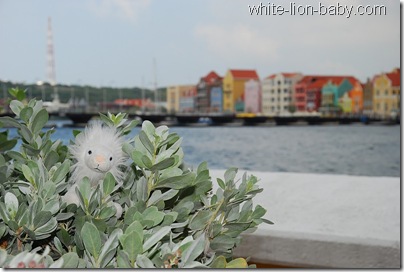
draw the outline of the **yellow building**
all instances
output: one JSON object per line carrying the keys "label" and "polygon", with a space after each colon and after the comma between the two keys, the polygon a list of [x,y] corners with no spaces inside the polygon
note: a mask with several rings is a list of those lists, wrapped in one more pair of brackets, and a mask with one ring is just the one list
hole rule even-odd
{"label": "yellow building", "polygon": [[352,101],[347,91],[339,100],[339,105],[341,108],[343,113],[351,113],[352,111]]}
{"label": "yellow building", "polygon": [[196,86],[194,85],[177,85],[175,86],[171,86],[167,87],[167,111],[170,113],[186,112],[190,112],[194,111],[195,106]]}
{"label": "yellow building", "polygon": [[396,67],[392,72],[388,73],[384,73],[380,75],[375,76],[373,83],[373,112],[382,117],[390,117],[396,113],[400,112],[400,74],[400,69]]}
{"label": "yellow building", "polygon": [[260,80],[255,70],[234,70],[230,69],[228,71],[223,79],[223,112],[244,112],[244,96],[245,82],[246,82],[252,79],[255,80]]}

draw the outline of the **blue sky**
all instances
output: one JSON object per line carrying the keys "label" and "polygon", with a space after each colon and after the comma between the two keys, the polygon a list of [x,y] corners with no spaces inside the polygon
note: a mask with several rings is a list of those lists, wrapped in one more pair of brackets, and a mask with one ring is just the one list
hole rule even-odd
{"label": "blue sky", "polygon": [[[301,72],[305,74],[319,74],[352,75],[363,81],[377,73],[400,66],[400,2],[396,0],[365,1],[357,0],[294,1],[300,4],[349,5],[386,5],[387,15],[341,16],[323,15],[250,15],[248,5],[259,5],[260,1],[232,0],[73,0],[66,1],[44,0],[0,0],[0,79],[31,83],[47,79],[46,65],[47,23],[48,17],[52,17],[57,82],[65,84],[87,84],[97,86],[131,87],[142,85],[151,88],[155,73],[158,86],[181,84],[196,84],[200,77],[213,70],[223,76],[228,69],[256,69],[261,78],[280,72]],[[271,1],[270,3],[288,7],[293,1]],[[156,63],[156,74],[153,68],[153,58]],[[270,2],[261,1],[265,5]]]}

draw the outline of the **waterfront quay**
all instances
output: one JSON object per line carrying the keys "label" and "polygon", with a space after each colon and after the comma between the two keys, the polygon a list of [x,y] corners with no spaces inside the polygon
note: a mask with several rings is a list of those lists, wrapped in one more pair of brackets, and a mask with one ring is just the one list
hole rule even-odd
{"label": "waterfront quay", "polygon": [[[386,118],[355,115],[326,116],[310,115],[271,116],[248,114],[203,114],[197,113],[188,114],[184,113],[178,114],[154,113],[131,113],[127,115],[131,119],[137,119],[141,121],[148,120],[155,124],[164,124],[172,126],[209,126],[240,125],[244,126],[287,125],[326,125],[331,124],[335,125],[354,124],[372,124],[389,125],[400,124],[400,118]],[[50,116],[54,118],[63,118],[71,120],[74,126],[86,125],[90,120],[99,116],[98,112],[51,112]],[[10,113],[0,114],[0,115],[1,116],[14,116]]]}

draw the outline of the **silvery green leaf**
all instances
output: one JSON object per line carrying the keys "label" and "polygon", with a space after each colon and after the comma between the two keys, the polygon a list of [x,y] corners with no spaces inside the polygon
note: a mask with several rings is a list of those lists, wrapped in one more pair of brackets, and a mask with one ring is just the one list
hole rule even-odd
{"label": "silvery green leaf", "polygon": [[107,240],[104,244],[101,251],[99,259],[101,260],[101,267],[105,267],[111,260],[113,256],[110,256],[108,253],[116,250],[119,244],[119,238],[122,234],[122,230],[118,228],[119,229],[116,229],[112,232]]}
{"label": "silvery green leaf", "polygon": [[41,109],[33,118],[30,128],[34,135],[40,132],[44,126],[48,121],[49,117],[48,112],[45,110],[47,109]]}
{"label": "silvery green leaf", "polygon": [[129,259],[128,253],[123,250],[118,250],[117,259],[117,264],[118,268],[131,268],[131,265]]}
{"label": "silvery green leaf", "polygon": [[171,177],[160,181],[153,187],[158,188],[166,188],[177,189],[177,190],[192,186],[194,182],[195,178],[195,173],[191,172],[188,173],[177,177]]}
{"label": "silvery green leaf", "polygon": [[258,219],[265,215],[266,211],[267,210],[262,207],[263,206],[257,205],[254,210],[251,216],[254,219]]}
{"label": "silvery green leaf", "polygon": [[35,215],[33,222],[34,228],[36,229],[42,226],[48,222],[52,217],[52,213],[49,211],[41,211]]}
{"label": "silvery green leaf", "polygon": [[56,248],[60,253],[63,253],[64,251],[62,244],[59,239],[60,238],[54,237],[53,241]]}
{"label": "silvery green leaf", "polygon": [[7,192],[5,195],[5,200],[4,198],[6,209],[11,218],[15,219],[14,218],[18,210],[19,204],[17,197],[12,193],[11,192]]}
{"label": "silvery green leaf", "polygon": [[144,164],[146,169],[150,169],[152,166],[152,162],[148,156],[144,155],[142,155],[141,159],[143,163]]}
{"label": "silvery green leaf", "polygon": [[145,241],[143,245],[143,252],[145,252],[158,242],[165,236],[170,232],[171,228],[170,226],[165,226],[160,229]]}
{"label": "silvery green leaf", "polygon": [[103,181],[103,190],[104,196],[107,196],[111,194],[112,193],[116,183],[114,176],[109,172],[108,172],[105,177]]}
{"label": "silvery green leaf", "polygon": [[44,162],[45,165],[47,169],[49,169],[56,164],[59,159],[59,156],[57,152],[53,150],[50,150],[46,155]]}
{"label": "silvery green leaf", "polygon": [[160,190],[155,190],[150,197],[147,203],[147,206],[151,206],[155,204],[160,201],[164,201],[168,200],[172,198],[178,194],[179,190],[169,189],[171,190],[169,190],[163,194],[162,194]]}
{"label": "silvery green leaf", "polygon": [[58,183],[62,181],[65,177],[69,171],[70,165],[70,160],[66,160],[61,164],[63,165],[59,166],[57,170],[56,170],[51,178],[54,183]]}
{"label": "silvery green leaf", "polygon": [[223,180],[219,178],[217,178],[217,182],[221,189],[225,190],[225,184]]}
{"label": "silvery green leaf", "polygon": [[17,117],[19,117],[21,111],[24,107],[23,103],[17,100],[12,100],[10,103],[10,108]]}
{"label": "silvery green leaf", "polygon": [[128,256],[131,263],[134,263],[138,254],[140,254],[143,252],[143,248],[142,241],[140,236],[137,232],[133,231],[132,231],[127,234],[125,234],[121,235],[119,240],[122,245],[123,250],[128,253]]}
{"label": "silvery green leaf", "polygon": [[1,123],[6,126],[9,127],[20,128],[21,124],[16,120],[13,118],[6,116],[4,117],[0,117],[0,123]]}
{"label": "silvery green leaf", "polygon": [[[48,211],[50,211],[53,215],[57,213],[58,212],[60,207],[59,201],[58,199],[54,199],[47,202],[46,203],[43,209],[43,210]],[[52,191],[55,192],[55,190]]]}
{"label": "silvery green leaf", "polygon": [[57,222],[55,218],[53,216],[47,223],[35,230],[35,234],[39,237],[39,235],[44,234],[49,234],[55,230],[56,230],[57,226]]}
{"label": "silvery green leaf", "polygon": [[209,172],[209,170],[203,170],[199,172],[198,173],[197,175],[194,183],[197,184],[199,183],[210,179]]}
{"label": "silvery green leaf", "polygon": [[149,136],[153,136],[155,132],[155,128],[153,124],[150,121],[146,120],[144,122],[143,120],[142,127],[142,131],[143,131]]}
{"label": "silvery green leaf", "polygon": [[225,257],[223,256],[218,256],[212,263],[210,266],[211,268],[220,269],[226,268],[226,266],[227,262]]}
{"label": "silvery green leaf", "polygon": [[101,210],[100,215],[99,213],[99,218],[103,219],[107,219],[116,214],[116,208],[113,206],[108,206],[110,207],[105,207],[102,209]]}
{"label": "silvery green leaf", "polygon": [[88,202],[90,198],[91,193],[91,189],[90,180],[86,177],[84,177],[81,183],[78,188],[84,199],[85,200]]}
{"label": "silvery green leaf", "polygon": [[231,168],[227,169],[224,175],[225,180],[226,184],[230,181],[233,181],[236,176],[238,169],[236,168]]}
{"label": "silvery green leaf", "polygon": [[23,125],[21,125],[19,131],[20,134],[28,143],[32,142],[33,136],[31,132],[28,128],[27,126]]}
{"label": "silvery green leaf", "polygon": [[34,175],[31,170],[27,165],[23,164],[21,167],[24,177],[33,185],[35,186],[35,179]]}
{"label": "silvery green leaf", "polygon": [[235,239],[230,237],[231,236],[223,235],[219,235],[212,240],[210,244],[211,249],[214,250],[226,251],[229,249],[233,248],[233,247],[236,242],[236,240]]}
{"label": "silvery green leaf", "polygon": [[156,164],[151,167],[150,168],[151,171],[155,171],[162,170],[166,169],[174,165],[175,161],[175,159],[173,158],[168,158],[166,159],[165,159]]}
{"label": "silvery green leaf", "polygon": [[140,239],[143,243],[143,239],[144,235],[143,232],[143,228],[142,224],[138,221],[135,221],[132,223],[126,228],[125,233],[125,234],[129,234],[131,232],[136,232],[139,236]]}
{"label": "silvery green leaf", "polygon": [[148,187],[147,180],[143,177],[137,181],[137,184],[136,189],[137,187],[136,193],[137,199],[142,201],[146,201],[148,197],[147,192],[148,194],[148,190],[147,185]]}
{"label": "silvery green leaf", "polygon": [[131,154],[131,157],[135,164],[141,168],[146,168],[146,166],[143,162],[142,160],[143,154],[142,152],[141,154],[141,152],[137,150],[133,150]]}
{"label": "silvery green leaf", "polygon": [[154,147],[148,136],[144,131],[140,131],[139,136],[139,138],[144,147],[146,148],[148,152],[152,155],[154,154]]}
{"label": "silvery green leaf", "polygon": [[142,254],[143,255],[138,255],[136,260],[136,264],[141,268],[156,268],[151,260],[144,255]]}
{"label": "silvery green leaf", "polygon": [[85,249],[97,260],[101,249],[101,240],[100,235],[98,230],[95,226],[94,224],[87,222],[83,225],[82,231],[81,229],[81,234],[83,241]]}
{"label": "silvery green leaf", "polygon": [[152,207],[148,207],[143,213],[143,216],[144,220],[149,220],[153,222],[153,225],[149,227],[151,227],[157,225],[162,222],[163,219],[165,214],[163,213],[165,212],[158,211],[157,207],[153,206],[150,206]]}
{"label": "silvery green leaf", "polygon": [[204,228],[206,224],[212,216],[212,212],[208,210],[200,210],[191,220],[189,226],[190,229],[195,230],[200,230]]}
{"label": "silvery green leaf", "polygon": [[127,155],[131,155],[134,150],[134,148],[130,143],[126,142],[125,142],[122,147],[122,149]]}
{"label": "silvery green leaf", "polygon": [[[24,121],[26,123],[28,123],[30,118],[33,114],[33,108],[31,107],[25,107],[23,108],[22,108],[19,115],[20,119]],[[22,106],[23,106],[21,102],[20,102]]]}
{"label": "silvery green leaf", "polygon": [[207,162],[205,161],[201,163],[200,163],[197,169],[197,174],[199,175],[202,171],[207,170],[208,170],[207,166]]}
{"label": "silvery green leaf", "polygon": [[7,229],[6,225],[2,222],[0,224],[0,238],[1,238],[3,237],[7,230]]}
{"label": "silvery green leaf", "polygon": [[181,259],[184,264],[185,265],[186,265],[192,262],[204,251],[205,245],[205,235],[200,235],[197,239],[193,241],[189,247],[185,249],[182,255]]}

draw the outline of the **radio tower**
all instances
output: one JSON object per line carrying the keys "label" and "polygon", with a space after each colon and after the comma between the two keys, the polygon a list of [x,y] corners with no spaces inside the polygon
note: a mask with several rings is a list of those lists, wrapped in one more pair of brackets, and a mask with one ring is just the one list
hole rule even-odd
{"label": "radio tower", "polygon": [[54,54],[53,37],[51,25],[51,17],[48,17],[48,22],[47,41],[47,71],[48,81],[52,86],[56,85],[55,65]]}

